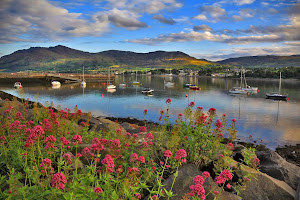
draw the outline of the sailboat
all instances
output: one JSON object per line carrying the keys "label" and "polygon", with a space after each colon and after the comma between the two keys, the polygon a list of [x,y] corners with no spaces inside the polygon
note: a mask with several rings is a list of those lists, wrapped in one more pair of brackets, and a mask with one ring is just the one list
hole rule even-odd
{"label": "sailboat", "polygon": [[243,90],[242,85],[242,77],[243,79],[242,75],[242,71],[241,69],[240,83],[240,87],[234,87],[228,91],[233,94],[247,94],[247,91]]}
{"label": "sailboat", "polygon": [[83,76],[81,84],[81,87],[84,88],[86,87],[86,83],[84,77],[84,65],[83,68]]}
{"label": "sailboat", "polygon": [[110,66],[108,70],[108,75],[107,88],[105,89],[110,90],[117,88],[116,87],[116,86],[110,83]]}
{"label": "sailboat", "polygon": [[289,95],[284,95],[280,93],[281,91],[281,71],[280,73],[279,88],[278,92],[268,93],[266,94],[266,98],[269,99],[280,100],[284,100],[286,101],[287,100],[287,96]]}
{"label": "sailboat", "polygon": [[121,88],[125,88],[126,86],[126,84],[124,82],[124,78],[125,70],[122,75],[123,75],[123,81],[122,79],[123,83],[120,83],[119,86]]}
{"label": "sailboat", "polygon": [[132,82],[132,84],[137,86],[141,84],[140,83],[137,79],[137,68],[136,71],[136,80]]}
{"label": "sailboat", "polygon": [[241,88],[244,90],[248,92],[256,92],[258,89],[258,87],[251,87],[251,86],[247,84],[246,80],[245,73],[243,73],[244,75],[245,88]]}

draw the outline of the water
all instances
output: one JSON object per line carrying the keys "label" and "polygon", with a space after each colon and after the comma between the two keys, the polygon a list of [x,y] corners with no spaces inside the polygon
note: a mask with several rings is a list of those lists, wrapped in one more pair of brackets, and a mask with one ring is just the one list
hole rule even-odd
{"label": "water", "polygon": [[[248,80],[248,84],[259,88],[259,92],[255,94],[243,95],[230,95],[228,91],[231,87],[239,85],[239,79],[234,79],[191,77],[160,77],[142,76],[138,78],[142,85],[138,87],[129,84],[135,80],[135,76],[128,76],[124,78],[121,76],[117,76],[115,82],[117,88],[115,92],[111,93],[106,90],[106,86],[99,83],[87,83],[87,87],[83,89],[79,84],[63,85],[59,88],[55,89],[50,86],[36,86],[23,84],[23,90],[16,90],[10,85],[0,85],[0,89],[13,95],[39,101],[44,104],[49,104],[53,102],[55,106],[59,105],[63,108],[73,108],[77,105],[84,112],[91,112],[93,116],[133,117],[143,120],[144,116],[143,113],[144,109],[148,109],[147,120],[158,122],[160,110],[164,110],[168,107],[165,102],[167,98],[171,98],[172,102],[170,106],[171,122],[174,122],[177,115],[183,112],[186,107],[191,101],[195,101],[195,107],[202,106],[206,112],[211,107],[217,108],[217,115],[220,116],[224,113],[228,116],[228,121],[234,118],[237,120],[238,138],[245,141],[255,141],[264,143],[272,149],[280,145],[300,143],[300,95],[299,91],[300,85],[300,81],[282,81],[282,93],[288,94],[290,99],[288,102],[265,99],[266,93],[278,90],[279,81],[269,80]],[[199,91],[193,91],[183,88],[184,83],[191,83],[196,84],[202,89]],[[155,90],[153,97],[140,94],[144,87],[149,87]],[[175,88],[170,88],[164,87],[164,81],[175,81]],[[122,89],[117,86],[120,82],[124,82],[129,86]],[[253,135],[252,140],[249,139],[249,135]]]}

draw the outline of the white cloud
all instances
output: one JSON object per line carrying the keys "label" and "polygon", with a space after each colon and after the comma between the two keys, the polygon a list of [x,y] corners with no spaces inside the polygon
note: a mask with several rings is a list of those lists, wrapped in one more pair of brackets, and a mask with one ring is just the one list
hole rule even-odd
{"label": "white cloud", "polygon": [[255,0],[233,0],[234,3],[238,5],[252,4]]}
{"label": "white cloud", "polygon": [[207,17],[205,15],[201,14],[198,15],[192,18],[194,18],[195,19],[207,21]]}
{"label": "white cloud", "polygon": [[215,23],[219,21],[221,21],[227,18],[227,14],[226,10],[222,8],[218,5],[205,5],[200,8],[201,14],[198,15],[193,17],[195,19],[207,21]]}

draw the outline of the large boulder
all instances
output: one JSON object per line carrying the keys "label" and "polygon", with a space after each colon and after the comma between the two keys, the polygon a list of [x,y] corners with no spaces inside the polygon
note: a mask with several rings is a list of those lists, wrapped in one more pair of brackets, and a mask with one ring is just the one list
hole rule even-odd
{"label": "large boulder", "polygon": [[[198,175],[201,175],[202,173],[203,172],[199,171],[197,166],[193,164],[188,164],[181,167],[178,172],[178,177],[177,177],[174,185],[172,190],[174,194],[176,194],[177,195],[171,198],[173,200],[181,200],[182,196],[186,195],[191,191],[189,187],[189,186],[193,185],[193,178]],[[223,191],[221,188],[216,185],[211,177],[209,177],[203,185],[207,195],[207,193],[211,190],[208,188],[214,188],[214,190],[216,190],[220,192],[219,196],[219,200],[237,200],[241,199],[241,198],[231,193]],[[172,175],[166,179],[163,183],[166,190],[170,190],[172,183],[174,179],[174,175]],[[215,199],[215,195],[211,192],[207,197],[206,199],[211,200]],[[162,199],[168,199],[166,198],[159,198]]]}
{"label": "large boulder", "polygon": [[265,173],[272,177],[285,182],[295,190],[296,190],[300,179],[300,167],[297,166],[288,162],[284,159],[277,153],[276,152],[271,150],[266,150],[268,151],[260,151],[256,152],[257,157],[260,159],[260,163],[259,168],[260,166],[260,171]]}
{"label": "large boulder", "polygon": [[247,185],[246,189],[241,192],[241,197],[246,200],[293,200],[295,196],[295,190],[294,190],[284,182],[273,178],[264,173],[258,172],[256,178],[247,183]]}
{"label": "large boulder", "polygon": [[295,198],[295,200],[300,200],[300,178],[299,181],[296,193]]}

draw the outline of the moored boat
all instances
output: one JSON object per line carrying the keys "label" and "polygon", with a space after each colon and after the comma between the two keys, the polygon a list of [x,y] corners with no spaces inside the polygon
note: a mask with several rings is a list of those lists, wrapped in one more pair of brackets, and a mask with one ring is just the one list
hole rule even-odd
{"label": "moored boat", "polygon": [[155,90],[148,88],[144,88],[146,89],[142,90],[142,94],[147,95],[152,95],[154,91]]}
{"label": "moored boat", "polygon": [[58,81],[53,81],[51,82],[52,86],[56,86],[57,87],[61,85],[62,84]]}
{"label": "moored boat", "polygon": [[15,82],[14,84],[14,88],[18,89],[16,88],[22,88],[22,86],[20,82]]}
{"label": "moored boat", "polygon": [[200,88],[198,86],[194,85],[190,85],[189,88],[191,90],[200,90]]}
{"label": "moored boat", "polygon": [[279,88],[278,92],[268,93],[266,94],[266,98],[269,99],[278,100],[282,100],[286,101],[288,96],[287,94],[284,95],[280,93],[281,91],[281,72],[280,72],[279,87]]}

